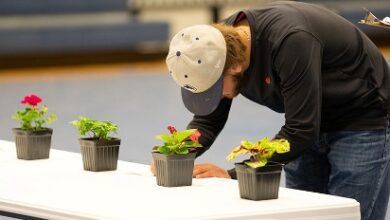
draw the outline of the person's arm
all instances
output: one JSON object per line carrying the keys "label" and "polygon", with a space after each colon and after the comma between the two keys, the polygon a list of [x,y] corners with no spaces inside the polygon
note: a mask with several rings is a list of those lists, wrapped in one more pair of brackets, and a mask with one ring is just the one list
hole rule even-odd
{"label": "person's arm", "polygon": [[274,138],[286,138],[290,143],[290,152],[283,154],[277,154],[270,160],[286,163],[300,156],[308,147],[313,145],[318,140],[321,120],[322,90],[321,79],[322,46],[318,39],[317,39],[309,33],[302,31],[298,31],[286,37],[280,46],[274,58],[274,68],[280,78],[281,91],[284,99],[285,113],[285,124]]}
{"label": "person's arm", "polygon": [[225,125],[227,120],[231,105],[232,101],[233,100],[225,98],[221,100],[219,105],[215,111],[209,115],[203,116],[199,116],[195,115],[192,120],[187,127],[187,129],[198,129],[201,134],[200,139],[199,137],[199,142],[203,147],[197,152],[197,156],[199,156],[209,149],[212,144],[215,140]]}
{"label": "person's arm", "polygon": [[[225,98],[221,100],[219,105],[215,111],[209,115],[205,116],[199,116],[195,115],[192,120],[186,128],[190,129],[197,128],[201,134],[199,141],[203,147],[197,152],[197,156],[199,156],[209,149],[223,128],[226,123],[230,109],[232,101],[233,100]],[[198,178],[218,177],[223,178],[231,178],[228,172],[222,168],[217,166],[213,164],[194,164],[193,177]]]}

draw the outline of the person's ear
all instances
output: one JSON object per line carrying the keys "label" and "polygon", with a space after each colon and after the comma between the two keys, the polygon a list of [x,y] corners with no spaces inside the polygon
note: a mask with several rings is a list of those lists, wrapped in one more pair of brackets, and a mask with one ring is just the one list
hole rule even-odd
{"label": "person's ear", "polygon": [[229,68],[229,72],[232,74],[236,75],[242,72],[243,68],[241,64],[235,64],[233,65]]}

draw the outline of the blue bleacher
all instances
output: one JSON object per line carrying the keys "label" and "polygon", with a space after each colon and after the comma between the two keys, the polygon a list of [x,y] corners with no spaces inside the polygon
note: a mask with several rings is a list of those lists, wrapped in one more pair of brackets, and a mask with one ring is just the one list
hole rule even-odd
{"label": "blue bleacher", "polygon": [[16,15],[39,14],[74,13],[87,12],[110,11],[120,11],[127,10],[127,0],[63,0],[65,1],[57,0],[0,0],[0,15]]}
{"label": "blue bleacher", "polygon": [[40,27],[17,29],[0,29],[0,55],[10,55],[42,53],[97,52],[104,50],[130,50],[137,49],[138,45],[143,42],[160,41],[162,43],[168,39],[168,24],[161,22],[129,22],[125,24],[86,25],[71,27],[68,26],[64,27],[59,26],[49,27]]}
{"label": "blue bleacher", "polygon": [[[133,20],[129,12],[127,0],[17,0],[0,0],[0,57],[15,56],[24,56],[28,55],[74,53],[114,51],[116,50],[129,51],[139,49],[139,45],[143,45],[147,43],[163,46],[167,44],[169,35],[169,26],[168,22],[161,21],[145,22]],[[121,18],[110,22],[106,22],[105,17],[101,18],[102,14],[110,20],[112,13],[113,17],[120,14]],[[75,20],[73,16],[79,16],[81,20]],[[39,21],[30,25],[33,19]],[[15,20],[17,25],[12,25]]]}

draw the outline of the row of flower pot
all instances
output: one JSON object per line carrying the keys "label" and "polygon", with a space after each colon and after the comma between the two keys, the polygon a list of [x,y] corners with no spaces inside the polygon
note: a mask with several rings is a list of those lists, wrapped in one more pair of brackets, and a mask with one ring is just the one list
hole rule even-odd
{"label": "row of flower pot", "polygon": [[[289,143],[285,140],[270,140],[264,138],[256,142],[243,141],[227,156],[227,160],[233,160],[240,154],[250,154],[251,158],[240,163],[235,163],[240,195],[241,198],[254,200],[277,199],[278,195],[280,179],[283,164],[268,162],[274,153],[284,153],[289,151]],[[156,172],[155,173],[157,185],[167,187],[191,186],[192,184],[194,162],[197,152],[202,146],[199,142],[200,132],[196,129],[178,131],[172,126],[168,126],[169,133],[156,136],[156,138],[162,140],[163,144],[152,148],[152,156]],[[55,121],[57,117],[53,114],[46,118],[47,106],[37,106],[43,100],[36,95],[25,96],[21,102],[26,108],[18,112],[12,117],[20,121],[21,127],[13,129],[17,155],[18,159],[32,160],[49,158],[51,141],[53,130],[42,125]],[[90,135],[79,139],[84,170],[91,171],[109,171],[116,170],[121,139],[109,136],[110,133],[116,133],[118,129],[117,125],[109,121],[100,121],[80,116],[79,120],[72,121],[71,124],[76,127],[81,136]]]}
{"label": "row of flower pot", "polygon": [[[90,138],[80,138],[79,140],[84,170],[91,171],[105,171],[116,170],[119,152],[120,142],[120,138],[109,138],[111,140]],[[50,154],[51,140],[53,129],[47,128],[37,131],[28,131],[18,128],[14,128],[13,130],[15,141],[17,157],[19,159],[29,160],[44,159],[48,159]]]}

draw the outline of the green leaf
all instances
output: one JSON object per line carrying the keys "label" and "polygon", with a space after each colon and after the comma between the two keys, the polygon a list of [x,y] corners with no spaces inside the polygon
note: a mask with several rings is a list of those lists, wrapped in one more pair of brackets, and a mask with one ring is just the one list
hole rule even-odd
{"label": "green leaf", "polygon": [[259,159],[261,160],[253,161],[246,161],[245,164],[253,168],[256,168],[265,166],[267,163],[267,159],[263,158]]}
{"label": "green leaf", "polygon": [[53,114],[54,115],[50,115],[47,119],[47,123],[50,124],[55,121],[57,120],[57,116]]}
{"label": "green leaf", "polygon": [[185,130],[180,132],[176,132],[174,135],[176,140],[178,141],[176,142],[181,142],[185,140],[192,134],[197,130],[195,129],[188,129],[190,130]]}
{"label": "green leaf", "polygon": [[250,152],[246,149],[241,146],[243,145],[240,145],[233,149],[233,151],[228,155],[226,159],[230,161],[235,159],[238,155],[243,154],[249,153]]}
{"label": "green leaf", "polygon": [[166,135],[160,135],[156,136],[156,138],[161,140],[167,143],[173,144],[174,142],[174,138],[172,136]]}
{"label": "green leaf", "polygon": [[110,140],[109,133],[116,133],[118,129],[118,126],[109,121],[100,121],[92,119],[87,118],[80,115],[79,120],[73,121],[70,123],[73,125],[77,128],[80,134],[80,135],[84,135],[89,134],[94,138],[101,139]]}
{"label": "green leaf", "polygon": [[275,152],[281,153],[285,153],[290,151],[290,145],[288,141],[284,139],[276,139],[271,141],[267,138],[264,138],[254,143],[244,140],[240,142],[241,145],[233,149],[231,153],[227,156],[226,160],[232,160],[241,154],[251,154],[251,161],[245,163],[249,166],[254,167],[259,167],[263,166],[267,163],[268,159],[272,157]]}
{"label": "green leaf", "polygon": [[169,147],[165,146],[160,146],[158,149],[160,153],[165,154],[170,154],[171,153],[171,149]]}
{"label": "green leaf", "polygon": [[278,139],[280,140],[275,140],[272,144],[276,145],[274,146],[275,148],[277,153],[285,153],[290,151],[290,144],[287,140],[283,139]]}
{"label": "green leaf", "polygon": [[190,135],[191,135],[198,130],[196,129],[187,129],[189,130],[179,131],[174,132],[171,134],[165,135],[159,135],[155,136],[155,138],[163,141],[165,145],[157,147],[153,149],[157,149],[161,152],[159,153],[170,154],[187,154],[192,150],[196,148],[202,147],[202,145],[189,139]]}
{"label": "green leaf", "polygon": [[180,147],[192,148],[196,148],[201,147],[203,146],[199,143],[192,141],[184,141],[180,144],[183,145]]}
{"label": "green leaf", "polygon": [[242,146],[246,149],[252,149],[254,144],[254,143],[251,142],[246,140],[244,140],[240,142],[241,146]]}
{"label": "green leaf", "polygon": [[56,116],[50,116],[46,118],[45,119],[45,115],[48,111],[48,108],[44,105],[39,108],[40,107],[27,107],[22,110],[17,111],[12,117],[14,119],[19,121],[20,123],[21,128],[27,130],[40,130],[44,127],[42,126],[46,123],[49,124],[53,122],[57,119]]}
{"label": "green leaf", "polygon": [[189,153],[189,149],[187,148],[180,148],[176,149],[175,153],[178,154],[185,155]]}

